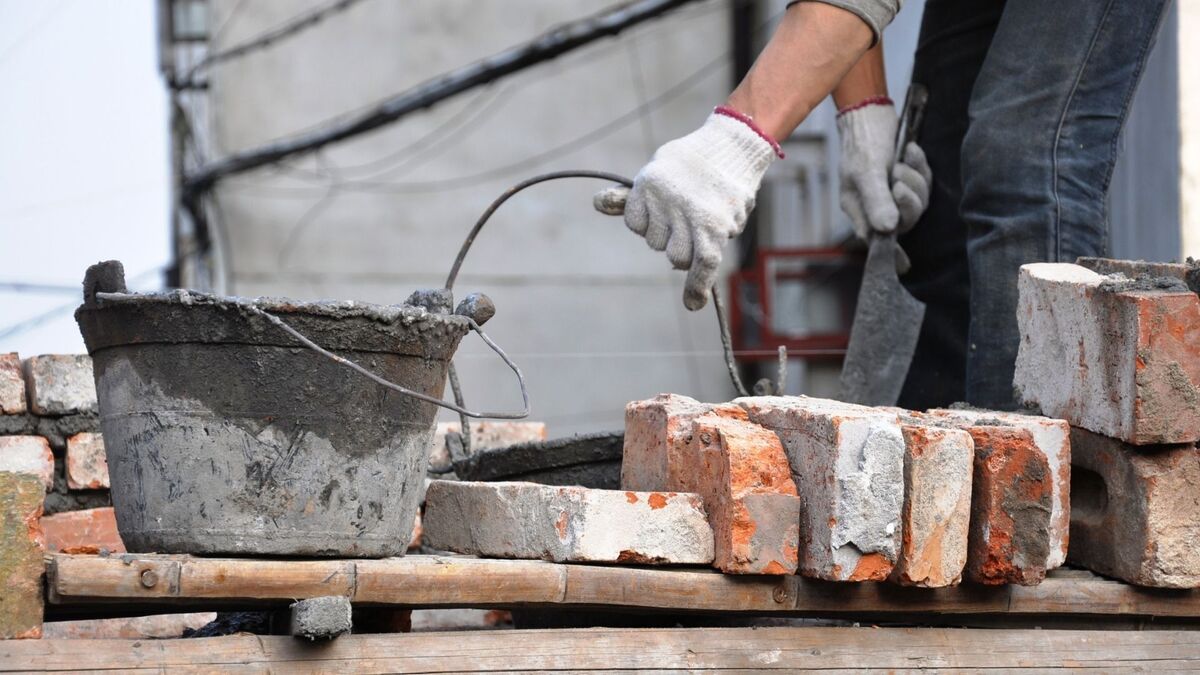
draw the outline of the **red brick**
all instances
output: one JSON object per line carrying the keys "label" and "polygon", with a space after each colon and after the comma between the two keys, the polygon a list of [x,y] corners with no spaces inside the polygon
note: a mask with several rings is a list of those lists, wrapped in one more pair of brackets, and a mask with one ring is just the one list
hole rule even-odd
{"label": "red brick", "polygon": [[59,513],[41,518],[41,527],[44,533],[46,550],[50,552],[73,553],[98,553],[105,551],[112,553],[124,553],[125,549],[118,532],[114,511],[112,506],[85,510]]}
{"label": "red brick", "polygon": [[1075,427],[1071,433],[1073,469],[1070,562],[1102,574],[1143,586],[1177,588],[1200,588],[1200,450],[1193,444],[1150,446],[1134,446]]}
{"label": "red brick", "polygon": [[1043,263],[1023,266],[1019,282],[1020,296],[1018,315],[1021,337],[1014,383],[1021,400],[1038,406],[1046,415],[1067,420],[1071,424],[1136,445],[1182,443],[1200,441],[1200,297],[1183,287],[1172,290],[1137,290],[1120,281],[1075,265]]}
{"label": "red brick", "polygon": [[747,410],[750,420],[776,433],[782,442],[802,504],[800,532],[799,571],[807,576],[836,581],[878,581],[887,579],[895,564],[901,543],[901,515],[903,499],[903,469],[905,444],[896,412],[823,399],[801,396],[797,397],[747,397],[734,401]]}
{"label": "red brick", "polygon": [[38,477],[47,492],[52,488],[54,475],[54,458],[46,438],[39,436],[0,436],[0,471],[31,474]]}
{"label": "red brick", "polygon": [[423,528],[421,511],[420,513],[419,509],[415,517],[413,531],[407,551],[413,551],[419,549],[423,542]]}
{"label": "red brick", "polygon": [[626,405],[621,484],[623,489],[638,491],[669,490],[684,476],[676,475],[686,463],[681,460],[681,454],[685,453],[692,429],[692,421],[702,415],[713,413],[746,420],[746,414],[736,406],[726,404],[720,405],[702,403],[688,397],[672,394],[661,394],[653,399],[632,402]]}
{"label": "red brick", "polygon": [[39,524],[45,492],[40,479],[27,473],[0,472],[0,584],[3,588],[0,598],[0,638],[40,638],[42,633],[43,601],[42,577],[44,572],[41,534]]}
{"label": "red brick", "polygon": [[21,361],[17,353],[0,354],[0,414],[24,414],[27,410],[27,403]]}
{"label": "red brick", "polygon": [[948,421],[961,427],[966,428],[983,420],[993,424],[1023,428],[1030,432],[1038,448],[1045,456],[1053,477],[1052,492],[1052,507],[1050,527],[1050,550],[1046,564],[1047,570],[1059,567],[1065,562],[1068,548],[1070,523],[1070,477],[1071,457],[1070,428],[1067,422],[1036,415],[997,411],[966,409],[935,409],[928,412],[927,417]]}
{"label": "red brick", "polygon": [[752,574],[793,574],[797,570],[800,514],[800,501],[783,448],[776,434],[746,420],[711,414],[694,419],[690,443],[677,459],[683,463],[674,472],[676,481],[663,489],[700,494],[714,535],[715,567],[727,573]]}
{"label": "red brick", "polygon": [[1045,456],[1038,448],[1029,430],[1008,426],[973,426],[968,429],[974,442],[975,454],[972,507],[966,573],[968,580],[991,585],[1011,583],[1036,586],[1045,576],[1046,564],[1050,551],[1050,532],[1053,476]]}
{"label": "red brick", "polygon": [[66,473],[68,488],[73,489],[109,489],[110,483],[103,437],[100,433],[84,432],[68,438],[66,456]]}
{"label": "red brick", "polygon": [[944,587],[959,583],[967,559],[972,493],[974,445],[967,431],[924,424],[909,416],[902,427],[905,440],[904,481],[904,501],[901,520],[902,541],[899,555],[890,579],[898,584],[925,587]]}

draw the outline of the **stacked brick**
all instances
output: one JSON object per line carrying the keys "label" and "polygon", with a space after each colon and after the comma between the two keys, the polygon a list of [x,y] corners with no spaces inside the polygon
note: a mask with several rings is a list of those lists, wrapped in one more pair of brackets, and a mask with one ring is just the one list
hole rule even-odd
{"label": "stacked brick", "polygon": [[1021,267],[1018,318],[1022,335],[1014,383],[1018,396],[1028,405],[1070,422],[1072,512],[1069,519],[1069,562],[1145,587],[1200,588],[1200,512],[1196,508],[1200,485],[1200,297],[1200,269],[1197,265],[1082,259],[1077,264],[1034,264]]}
{"label": "stacked brick", "polygon": [[41,633],[43,552],[124,552],[109,499],[107,464],[97,416],[97,405],[90,358],[84,355],[41,355],[22,360],[14,353],[0,354],[0,521],[0,574],[9,590],[0,601],[0,637],[37,637]]}
{"label": "stacked brick", "polygon": [[[805,576],[832,581],[884,581],[922,587],[948,587],[965,579],[984,584],[1035,584],[1066,559],[1069,515],[1070,447],[1066,423],[1036,416],[966,410],[936,410],[925,413],[866,407],[810,397],[749,397],[726,404],[705,404],[673,394],[628,404],[622,482],[628,489],[693,491],[701,496],[715,540],[714,566],[729,573],[786,574],[794,569]],[[758,545],[738,547],[738,532],[752,532]],[[794,566],[782,553],[796,552]]]}

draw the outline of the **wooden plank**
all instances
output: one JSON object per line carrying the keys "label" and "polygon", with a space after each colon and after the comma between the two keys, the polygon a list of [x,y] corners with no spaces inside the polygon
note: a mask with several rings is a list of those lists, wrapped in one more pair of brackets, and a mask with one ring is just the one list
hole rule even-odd
{"label": "wooden plank", "polygon": [[531,604],[557,604],[563,602],[568,566],[536,561],[479,559],[464,557],[412,556],[403,558],[357,561],[357,587],[353,597],[356,602],[418,606],[497,606]]}
{"label": "wooden plank", "polygon": [[1085,631],[787,627],[783,628],[620,629],[509,631],[345,636],[325,645],[312,645],[284,636],[237,636],[203,639],[147,640],[41,640],[0,642],[0,671],[113,670],[163,669],[172,672],[202,671],[341,672],[357,671],[438,673],[471,671],[632,670],[778,670],[821,669],[846,672],[873,669],[904,671],[929,668],[957,670],[987,668],[1044,671],[1088,668],[1106,670],[1195,670],[1200,667],[1200,633],[1189,631]]}
{"label": "wooden plank", "polygon": [[[831,583],[793,577],[723,575],[713,570],[624,566],[567,565],[536,561],[491,560],[456,556],[414,556],[393,559],[308,561],[204,558],[146,555],[114,557],[55,555],[50,557],[49,598],[56,606],[86,606],[89,602],[120,600],[135,603],[189,602],[198,605],[244,600],[280,602],[324,595],[349,595],[356,603],[420,607],[595,607],[822,616],[911,616],[917,613],[988,615],[994,614],[1200,617],[1200,592],[1141,589],[1075,571],[1052,575],[1038,587],[969,585],[940,589],[920,589],[873,583]],[[141,574],[154,569],[161,581],[146,588]]]}

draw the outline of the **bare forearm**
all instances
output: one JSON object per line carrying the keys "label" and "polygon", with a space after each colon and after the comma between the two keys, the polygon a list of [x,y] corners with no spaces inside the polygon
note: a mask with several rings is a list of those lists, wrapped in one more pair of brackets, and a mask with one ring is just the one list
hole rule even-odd
{"label": "bare forearm", "polygon": [[779,27],[747,75],[727,100],[727,105],[753,118],[760,128],[775,139],[785,139],[807,116],[845,77],[871,46],[874,34],[863,20],[851,12],[830,5],[805,1],[788,8]]}
{"label": "bare forearm", "polygon": [[884,65],[882,43],[880,42],[872,48],[855,64],[832,92],[835,103],[839,110],[859,103],[870,98],[888,95],[887,83]]}

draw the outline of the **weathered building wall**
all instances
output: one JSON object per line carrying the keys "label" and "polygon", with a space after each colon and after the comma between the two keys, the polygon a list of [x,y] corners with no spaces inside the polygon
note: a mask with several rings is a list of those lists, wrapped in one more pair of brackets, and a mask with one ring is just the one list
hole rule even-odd
{"label": "weathered building wall", "polygon": [[[692,130],[730,89],[728,3],[710,2],[691,7],[452,100],[386,128],[296,162],[296,170],[267,170],[231,179],[217,190],[233,294],[278,294],[301,298],[351,298],[379,302],[401,302],[414,288],[440,286],[466,232],[488,203],[506,187],[533,173],[566,168],[604,169],[632,176],[658,144]],[[620,427],[624,402],[671,390],[710,400],[730,397],[712,310],[691,314],[681,307],[682,276],[616,220],[593,213],[590,196],[603,182],[574,179],[536,187],[505,204],[475,243],[456,288],[490,293],[500,310],[487,330],[512,354],[529,378],[534,418],[549,422],[552,434]],[[235,151],[308,128],[517,43],[560,23],[610,7],[610,0],[566,0],[555,2],[481,2],[469,0],[414,0],[406,2],[364,2],[274,47],[216,67],[209,76],[214,155]],[[216,51],[237,44],[320,3],[213,1],[211,23]],[[520,402],[508,370],[469,338],[458,362],[471,407],[516,409]],[[676,95],[640,119],[630,111],[674,90]]]}

